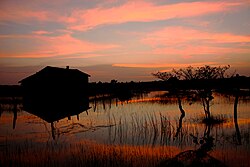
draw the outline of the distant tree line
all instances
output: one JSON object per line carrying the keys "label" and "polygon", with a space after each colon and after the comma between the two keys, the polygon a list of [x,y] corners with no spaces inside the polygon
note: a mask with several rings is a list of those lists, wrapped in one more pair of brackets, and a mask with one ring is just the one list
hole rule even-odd
{"label": "distant tree line", "polygon": [[[201,89],[207,87],[212,89],[225,88],[231,89],[233,87],[238,87],[243,88],[250,89],[250,77],[239,76],[234,74],[229,75],[227,72],[230,66],[225,66],[213,67],[206,65],[202,67],[194,67],[190,66],[186,68],[174,69],[169,72],[161,72],[153,73],[153,76],[160,79],[160,81],[142,82],[119,82],[114,79],[109,82],[95,82],[89,83],[87,89],[90,96],[98,94],[109,94],[116,93],[120,91],[140,91],[166,90],[181,89]],[[23,91],[19,85],[0,85],[0,96],[22,96]]]}

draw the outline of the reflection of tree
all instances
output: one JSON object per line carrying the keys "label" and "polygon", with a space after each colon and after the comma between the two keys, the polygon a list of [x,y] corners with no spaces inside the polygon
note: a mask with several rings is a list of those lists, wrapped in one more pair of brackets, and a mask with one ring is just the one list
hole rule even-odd
{"label": "reflection of tree", "polygon": [[[169,94],[167,95],[172,96],[177,98],[178,106],[179,109],[181,113],[179,120],[179,121],[178,125],[177,130],[174,137],[178,137],[178,136],[181,131],[182,127],[182,123],[183,119],[185,116],[185,111],[182,106],[182,99],[185,94],[186,96],[186,91],[180,89],[180,82],[179,78],[180,78],[176,73],[176,75],[169,73],[162,73],[158,72],[157,74],[152,74],[155,76],[169,83],[170,85]],[[175,72],[177,73],[176,70]]]}
{"label": "reflection of tree", "polygon": [[18,111],[17,104],[18,106],[17,99],[15,98],[13,98],[13,107],[14,105],[13,112],[14,115],[13,120],[13,128],[14,130],[16,126],[17,114],[17,109]]}
{"label": "reflection of tree", "polygon": [[52,137],[55,141],[55,137],[56,129],[54,126],[54,122],[51,122],[51,131]]}
{"label": "reflection of tree", "polygon": [[198,91],[202,102],[203,108],[205,113],[205,117],[206,119],[210,119],[211,117],[210,106],[210,102],[211,102],[213,98],[211,89],[206,89]]}
{"label": "reflection of tree", "polygon": [[3,111],[2,106],[2,104],[0,104],[0,119]]}
{"label": "reflection of tree", "polygon": [[168,160],[161,162],[158,166],[184,166],[201,166],[205,167],[216,166],[225,166],[225,164],[224,164],[218,160],[208,154],[208,152],[212,150],[214,146],[214,138],[210,135],[211,129],[211,125],[206,125],[205,130],[204,128],[204,133],[203,137],[199,138],[198,137],[191,134],[189,135],[192,137],[193,141],[196,145],[200,145],[199,149],[191,150],[184,151],[178,154],[174,157]]}
{"label": "reflection of tree", "polygon": [[203,135],[203,137],[199,138],[198,137],[193,135],[194,134],[190,134],[191,138],[192,136],[193,142],[194,143],[198,145],[200,145],[200,147],[196,150],[200,155],[204,155],[205,154],[209,151],[211,151],[214,145],[213,140],[214,142],[214,138],[210,135],[211,129],[211,124],[206,124]]}
{"label": "reflection of tree", "polygon": [[213,140],[214,142],[214,138],[210,135],[211,129],[211,124],[207,124],[204,131],[203,140],[200,140],[201,147],[200,145],[200,147],[197,151],[201,153],[201,154],[205,154],[209,151],[211,151],[214,145]]}
{"label": "reflection of tree", "polygon": [[179,109],[181,113],[183,116],[184,117],[185,116],[185,112],[182,106],[181,100],[179,96],[178,97],[178,103]]}
{"label": "reflection of tree", "polygon": [[182,106],[181,100],[179,96],[178,97],[178,103],[179,109],[181,113],[181,115],[179,119],[179,122],[175,136],[176,138],[178,136],[182,128],[182,121],[185,116],[185,112]]}
{"label": "reflection of tree", "polygon": [[241,136],[238,124],[237,117],[237,109],[239,97],[239,89],[237,89],[235,94],[234,109],[234,122],[236,131],[237,143],[241,145]]}
{"label": "reflection of tree", "polygon": [[242,98],[246,96],[246,97],[250,95],[249,94],[245,94],[243,93],[245,92],[240,90],[240,85],[238,84],[241,84],[239,78],[240,80],[240,78],[239,74],[235,74],[237,75],[233,78],[234,80],[234,84],[232,88],[232,89],[224,91],[221,93],[226,97],[228,96],[226,95],[233,96],[234,98],[233,115],[233,119],[235,127],[236,135],[236,144],[240,145],[242,144],[241,137],[240,129],[238,123],[238,108],[239,98],[242,97]]}
{"label": "reflection of tree", "polygon": [[1,99],[3,101],[0,101],[0,116],[1,118],[1,114],[7,111],[11,113],[13,113],[12,128],[15,129],[16,125],[17,118],[17,114],[20,110],[20,105],[21,101],[20,98],[16,97],[3,97],[5,98]]}

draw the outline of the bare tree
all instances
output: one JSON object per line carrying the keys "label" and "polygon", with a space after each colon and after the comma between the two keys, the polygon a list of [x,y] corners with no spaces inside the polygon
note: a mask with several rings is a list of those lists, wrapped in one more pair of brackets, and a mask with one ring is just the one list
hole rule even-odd
{"label": "bare tree", "polygon": [[156,77],[165,81],[167,81],[172,78],[175,78],[179,80],[184,80],[203,79],[214,79],[225,78],[226,71],[230,68],[230,65],[224,66],[213,67],[208,65],[206,65],[202,67],[197,67],[195,68],[191,66],[189,66],[185,68],[176,69],[172,69],[172,71],[168,72],[161,72],[153,73],[152,75]]}
{"label": "bare tree", "polygon": [[[231,67],[229,66],[231,65],[214,67],[207,65],[204,66],[195,68],[191,66],[185,67],[187,68],[173,69],[172,71],[168,72],[161,72],[153,73],[152,75],[156,77],[165,81],[172,81],[170,82],[176,81],[171,85],[173,86],[172,90],[175,90],[175,93],[177,93],[178,101],[179,99],[179,80],[205,80],[220,79],[225,78],[226,71]],[[211,102],[213,98],[212,93],[212,89],[208,87],[203,86],[202,90],[197,88],[197,94],[200,96],[205,114],[206,119],[210,119],[211,118],[211,114],[210,110]],[[181,109],[180,108],[181,113],[183,113]]]}
{"label": "bare tree", "polygon": [[230,65],[221,67],[222,66],[217,67],[213,67],[206,65],[203,67],[197,67],[196,72],[197,79],[214,79],[225,78],[225,74],[226,72],[230,67]]}

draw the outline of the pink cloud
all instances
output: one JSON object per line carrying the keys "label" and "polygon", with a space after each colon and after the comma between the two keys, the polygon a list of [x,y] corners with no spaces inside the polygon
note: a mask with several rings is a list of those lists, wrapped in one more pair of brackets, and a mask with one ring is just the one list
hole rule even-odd
{"label": "pink cloud", "polygon": [[75,10],[70,17],[62,18],[68,24],[69,28],[74,30],[85,31],[93,28],[100,25],[109,24],[116,24],[135,21],[146,22],[161,20],[165,20],[175,18],[184,18],[197,16],[229,10],[230,8],[241,5],[241,3],[223,2],[199,2],[179,3],[175,4],[158,6],[148,2],[138,1],[128,1],[128,2],[120,6],[109,8],[102,8],[100,7],[87,10]]}
{"label": "pink cloud", "polygon": [[[39,9],[40,5],[42,8],[42,1],[32,2],[32,5],[21,6],[11,3],[0,8],[0,21],[9,21],[20,22],[24,23],[27,21],[40,21],[42,22],[47,21],[58,22],[62,23],[66,25],[68,29],[74,30],[85,31],[93,28],[100,25],[111,24],[117,24],[121,23],[137,21],[142,22],[148,22],[161,20],[165,20],[175,18],[185,18],[199,16],[214,13],[235,9],[235,7],[248,3],[244,1],[234,2],[230,1],[210,2],[193,2],[179,3],[164,5],[156,5],[153,3],[141,1],[129,1],[119,6],[109,7],[101,7],[103,5],[96,5],[100,7],[90,9],[83,9],[77,8],[73,10],[68,9],[66,13],[60,14],[60,11],[52,10]],[[66,2],[58,2],[56,1],[53,5]],[[112,5],[113,0],[109,1]]]}
{"label": "pink cloud", "polygon": [[25,24],[34,24],[34,21],[41,22],[48,22],[46,21],[54,22],[58,22],[62,16],[61,16],[60,12],[56,7],[60,5],[60,6],[67,5],[65,4],[67,0],[63,0],[57,1],[59,0],[50,1],[49,3],[50,7],[55,6],[55,8],[44,8],[46,7],[44,1],[40,0],[32,1],[25,1],[25,0],[21,2],[15,1],[6,1],[0,2],[0,22],[4,21],[11,22],[15,22]]}
{"label": "pink cloud", "polygon": [[52,20],[54,19],[50,16],[54,15],[52,13],[48,11],[44,11],[34,10],[20,8],[16,7],[11,7],[13,8],[1,8],[0,13],[0,21],[7,21],[22,22],[31,20],[44,21]]}
{"label": "pink cloud", "polygon": [[202,31],[186,27],[178,27],[173,26],[175,27],[168,27],[154,32],[150,32],[148,36],[142,40],[146,43],[151,45],[166,44],[177,44],[183,42],[194,41],[198,40],[202,42],[221,43],[239,43],[250,42],[250,35],[246,36],[240,35],[236,35],[228,33],[218,33]]}
{"label": "pink cloud", "polygon": [[[28,57],[32,58],[51,57],[65,55],[77,54],[82,53],[87,53],[89,57],[91,55],[95,56],[97,54],[89,54],[89,53],[97,51],[101,51],[119,47],[118,45],[110,44],[103,44],[93,43],[86,41],[77,39],[72,37],[71,34],[67,33],[59,36],[53,36],[53,37],[38,35],[6,35],[0,36],[0,38],[11,38],[18,39],[16,38],[27,40],[35,41],[38,46],[29,46],[32,48],[32,52],[28,47],[26,52],[22,51],[21,52],[17,50],[16,53],[0,53],[0,57],[17,57],[21,58]],[[38,34],[41,33],[40,31]],[[44,33],[43,31],[42,34]]]}
{"label": "pink cloud", "polygon": [[[218,33],[202,31],[189,28],[185,27],[168,27],[154,32],[149,33],[146,37],[142,39],[142,42],[152,47],[153,53],[158,54],[177,54],[186,56],[192,54],[216,54],[239,53],[250,53],[250,47],[248,43],[247,47],[243,45],[250,42],[250,36],[238,35],[227,33]],[[223,44],[234,44],[234,47],[223,47]]]}
{"label": "pink cloud", "polygon": [[83,52],[91,52],[100,50],[104,50],[113,48],[118,47],[117,45],[107,44],[99,44],[93,43],[86,41],[81,40],[74,38],[69,34],[65,34],[60,36],[54,37],[44,38],[42,39],[50,44],[51,45],[46,47],[48,47],[48,50],[54,51],[57,55],[70,54],[78,53]]}
{"label": "pink cloud", "polygon": [[41,35],[52,34],[52,32],[50,32],[41,30],[39,31],[33,31],[32,34]]}

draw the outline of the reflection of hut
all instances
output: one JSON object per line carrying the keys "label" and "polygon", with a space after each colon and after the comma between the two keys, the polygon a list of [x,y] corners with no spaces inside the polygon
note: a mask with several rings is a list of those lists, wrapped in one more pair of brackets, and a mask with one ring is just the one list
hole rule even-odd
{"label": "reflection of hut", "polygon": [[24,106],[24,110],[30,113],[39,117],[49,123],[52,123],[61,119],[82,113],[83,111],[87,111],[90,108],[87,99],[83,100],[82,98],[80,99],[74,98],[73,101],[67,101],[67,103],[56,100],[51,103],[47,101],[43,101],[39,103],[38,102],[36,99],[31,102],[24,101],[23,108]]}
{"label": "reflection of hut", "polygon": [[55,139],[55,131],[54,122],[58,121],[61,119],[68,117],[69,120],[71,116],[77,115],[78,120],[79,118],[79,114],[83,112],[83,111],[87,111],[90,107],[89,108],[89,103],[87,98],[83,99],[84,98],[74,98],[70,100],[65,101],[61,101],[61,97],[58,97],[52,101],[37,99],[35,99],[27,101],[25,98],[23,104],[24,110],[30,113],[39,117],[47,122],[51,124],[51,130],[53,139]]}
{"label": "reflection of hut", "polygon": [[28,77],[20,81],[23,91],[24,95],[23,100],[24,110],[39,117],[44,120],[51,124],[52,130],[52,135],[54,139],[53,128],[53,122],[57,121],[66,117],[70,118],[70,116],[77,115],[84,111],[86,111],[89,109],[88,88],[88,79],[89,75],[80,71],[76,69],[69,69],[69,67],[65,68],[60,68],[47,66],[43,69],[35,74]]}
{"label": "reflection of hut", "polygon": [[73,95],[82,94],[82,93],[86,94],[88,82],[88,77],[90,77],[91,76],[87,74],[76,69],[69,69],[69,67],[64,68],[60,68],[47,66],[48,67],[46,67],[40,71],[20,81],[19,82],[23,88],[24,91],[30,95],[37,95],[41,96],[42,95],[46,96],[55,95]]}
{"label": "reflection of hut", "polygon": [[54,122],[58,121],[64,118],[72,119],[70,117],[76,115],[78,120],[79,118],[79,114],[83,112],[84,111],[88,112],[86,111],[90,108],[89,105],[89,101],[88,96],[82,95],[84,96],[65,96],[53,94],[53,96],[39,96],[39,93],[35,96],[30,96],[26,94],[26,91],[25,94],[23,101],[23,109],[28,112],[42,119],[51,124],[51,130],[53,139],[55,139],[55,131]]}

